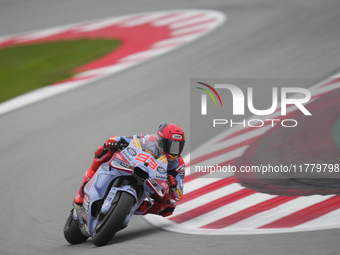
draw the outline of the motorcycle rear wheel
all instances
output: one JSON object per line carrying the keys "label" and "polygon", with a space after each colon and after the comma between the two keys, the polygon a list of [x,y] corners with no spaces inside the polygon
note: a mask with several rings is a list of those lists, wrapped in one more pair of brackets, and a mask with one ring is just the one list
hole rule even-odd
{"label": "motorcycle rear wheel", "polygon": [[[115,234],[121,227],[126,217],[129,213],[131,209],[135,202],[135,198],[131,194],[124,192],[122,192],[118,201],[116,205],[112,205],[111,209],[107,213],[102,221],[98,223],[94,231],[92,242],[97,246],[103,246],[107,244],[111,240]],[[97,227],[100,226],[100,228]]]}
{"label": "motorcycle rear wheel", "polygon": [[67,241],[71,244],[78,244],[83,243],[89,238],[82,234],[79,228],[79,224],[73,218],[73,210],[75,209],[72,209],[70,214],[65,224],[64,229],[64,236]]}

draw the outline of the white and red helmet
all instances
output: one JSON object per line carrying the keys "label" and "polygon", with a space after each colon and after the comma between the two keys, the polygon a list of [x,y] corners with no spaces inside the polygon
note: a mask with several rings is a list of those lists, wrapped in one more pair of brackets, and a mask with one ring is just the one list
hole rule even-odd
{"label": "white and red helmet", "polygon": [[182,128],[179,126],[175,124],[169,124],[165,123],[165,124],[160,125],[157,132],[157,139],[156,137],[157,145],[158,147],[163,154],[167,156],[168,160],[171,161],[173,160],[181,154],[183,150],[185,142],[185,136]]}

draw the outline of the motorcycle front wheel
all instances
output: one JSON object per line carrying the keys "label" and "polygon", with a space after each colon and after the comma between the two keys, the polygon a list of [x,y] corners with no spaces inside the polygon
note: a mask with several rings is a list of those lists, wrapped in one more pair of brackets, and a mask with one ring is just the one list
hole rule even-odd
{"label": "motorcycle front wheel", "polygon": [[126,217],[129,213],[135,202],[135,198],[130,194],[125,192],[121,192],[118,200],[116,204],[113,204],[109,211],[107,213],[98,223],[94,231],[92,242],[97,246],[101,246],[105,245],[112,239],[115,234],[121,227]]}
{"label": "motorcycle front wheel", "polygon": [[89,238],[82,234],[79,228],[79,224],[73,218],[73,210],[75,209],[72,209],[68,218],[65,224],[64,229],[64,236],[67,241],[71,244],[78,244],[83,243]]}

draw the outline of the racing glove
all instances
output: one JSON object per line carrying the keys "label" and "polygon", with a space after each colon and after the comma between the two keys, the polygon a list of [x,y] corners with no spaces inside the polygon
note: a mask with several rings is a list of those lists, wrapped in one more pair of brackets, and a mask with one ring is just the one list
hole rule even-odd
{"label": "racing glove", "polygon": [[178,184],[176,180],[172,175],[168,175],[168,181],[167,179],[169,187],[172,188],[177,187],[177,183]]}
{"label": "racing glove", "polygon": [[107,149],[117,149],[118,145],[118,141],[114,139],[111,139],[111,138],[107,140],[104,144],[104,148]]}
{"label": "racing glove", "polygon": [[171,196],[175,201],[179,201],[179,199],[177,193],[178,187],[178,183],[176,179],[171,175],[168,175],[168,183],[170,190],[170,192],[169,192]]}
{"label": "racing glove", "polygon": [[128,146],[128,145],[127,141],[123,138],[121,137],[119,141],[116,140],[111,138],[107,140],[104,144],[104,149],[110,149],[112,150],[123,149]]}

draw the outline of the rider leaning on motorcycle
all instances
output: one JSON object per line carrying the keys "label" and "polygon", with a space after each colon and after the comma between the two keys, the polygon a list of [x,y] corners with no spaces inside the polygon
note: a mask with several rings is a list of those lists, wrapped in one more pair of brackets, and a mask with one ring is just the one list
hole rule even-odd
{"label": "rider leaning on motorcycle", "polygon": [[133,138],[140,138],[143,149],[154,155],[156,159],[164,155],[168,158],[168,166],[167,170],[168,178],[167,180],[170,188],[170,194],[166,194],[163,204],[155,201],[153,206],[146,211],[145,210],[151,205],[148,201],[144,201],[137,210],[145,214],[149,213],[161,215],[164,217],[171,215],[177,205],[175,201],[179,201],[182,198],[183,190],[185,163],[180,154],[183,150],[185,141],[184,133],[181,127],[175,124],[164,124],[159,126],[157,133],[157,137],[145,134],[121,137],[119,136],[113,136],[106,141],[104,145],[99,147],[95,153],[95,157],[90,168],[86,171],[83,182],[74,200],[75,204],[82,204],[84,196],[83,190],[86,183],[92,178],[99,167],[102,164],[109,161],[114,153],[117,149],[125,146],[126,147]]}

